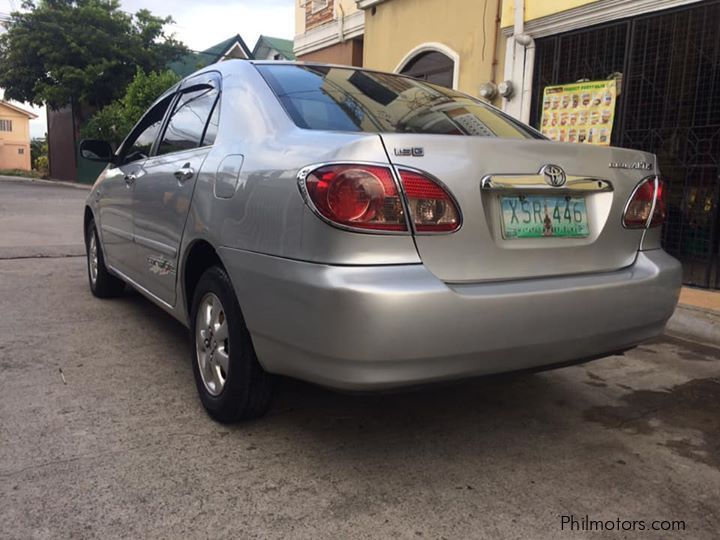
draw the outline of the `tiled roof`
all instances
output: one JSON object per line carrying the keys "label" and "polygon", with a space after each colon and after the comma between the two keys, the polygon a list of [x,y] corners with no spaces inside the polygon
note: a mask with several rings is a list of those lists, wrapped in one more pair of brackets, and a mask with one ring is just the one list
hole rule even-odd
{"label": "tiled roof", "polygon": [[253,56],[257,56],[257,54],[261,48],[270,48],[275,50],[287,60],[295,60],[294,49],[294,42],[291,40],[261,35],[256,44],[253,51]]}
{"label": "tiled roof", "polygon": [[229,51],[235,44],[239,45],[248,59],[252,59],[253,55],[245,43],[241,36],[237,34],[203,51],[194,51],[169,64],[168,68],[182,77],[186,77],[201,68],[217,62],[221,60],[223,55]]}

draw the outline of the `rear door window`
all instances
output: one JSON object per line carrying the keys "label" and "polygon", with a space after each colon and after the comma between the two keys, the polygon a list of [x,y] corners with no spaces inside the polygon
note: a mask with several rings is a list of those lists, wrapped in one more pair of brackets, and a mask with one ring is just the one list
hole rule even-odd
{"label": "rear door window", "polygon": [[280,65],[258,64],[257,67],[293,121],[303,129],[364,132],[444,134],[472,136],[518,138],[543,138],[541,134],[479,100],[441,86],[399,75],[339,67],[304,65]]}
{"label": "rear door window", "polygon": [[[218,95],[217,90],[210,86],[202,86],[202,87],[182,93],[177,101],[157,151],[157,155],[161,155],[196,148],[202,145],[209,118],[214,108]],[[208,144],[212,144],[208,138]]]}

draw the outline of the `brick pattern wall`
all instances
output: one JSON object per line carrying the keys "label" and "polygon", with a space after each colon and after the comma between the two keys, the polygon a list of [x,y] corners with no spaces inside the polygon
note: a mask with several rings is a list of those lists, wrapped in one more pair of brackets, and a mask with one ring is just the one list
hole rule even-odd
{"label": "brick pattern wall", "polygon": [[313,13],[313,0],[306,0],[305,12],[306,30],[330,22],[334,19],[334,0],[327,0],[327,7]]}
{"label": "brick pattern wall", "polygon": [[297,57],[299,61],[324,63],[357,66],[361,68],[363,55],[363,42],[362,38],[356,38],[332,45]]}

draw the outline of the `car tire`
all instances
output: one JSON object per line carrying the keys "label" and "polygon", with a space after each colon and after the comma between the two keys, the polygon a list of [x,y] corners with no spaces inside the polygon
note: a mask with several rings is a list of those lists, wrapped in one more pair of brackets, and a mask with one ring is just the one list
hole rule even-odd
{"label": "car tire", "polygon": [[110,274],[105,264],[104,257],[99,239],[95,222],[91,220],[87,226],[86,235],[86,249],[88,278],[91,291],[93,295],[99,298],[111,298],[121,296],[125,289],[125,283],[120,279]]}
{"label": "car tire", "polygon": [[211,267],[202,275],[194,291],[191,312],[192,362],[197,389],[202,403],[211,417],[222,423],[229,423],[256,418],[265,414],[271,403],[273,384],[273,377],[265,371],[259,363],[233,287],[226,272],[221,267]]}

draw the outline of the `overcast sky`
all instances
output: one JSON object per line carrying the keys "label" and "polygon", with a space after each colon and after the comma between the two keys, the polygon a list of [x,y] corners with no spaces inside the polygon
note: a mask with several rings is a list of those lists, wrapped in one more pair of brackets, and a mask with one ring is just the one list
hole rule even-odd
{"label": "overcast sky", "polygon": [[[169,29],[192,50],[202,50],[239,33],[251,50],[260,34],[271,36],[292,39],[294,32],[294,2],[299,0],[205,0],[198,2],[187,0],[178,0],[174,2],[159,0],[121,0],[122,9],[131,12],[146,8],[157,15],[164,16],[171,15],[176,22]],[[31,136],[36,137],[43,136],[46,131],[46,118],[44,109],[31,109],[40,116],[37,120],[31,121]],[[19,9],[21,0],[0,0],[0,13],[9,13],[14,6]]]}

